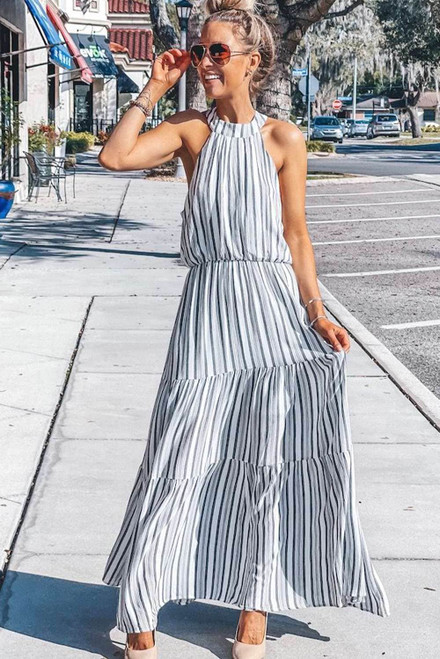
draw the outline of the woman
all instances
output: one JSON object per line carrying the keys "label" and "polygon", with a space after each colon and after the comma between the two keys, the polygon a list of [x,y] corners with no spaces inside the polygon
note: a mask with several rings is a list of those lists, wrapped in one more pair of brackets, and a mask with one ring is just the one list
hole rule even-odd
{"label": "woman", "polygon": [[[357,515],[346,390],[346,353],[351,349],[347,331],[326,317],[317,283],[314,255],[305,220],[306,148],[298,127],[255,111],[251,102],[269,73],[275,57],[273,38],[268,25],[254,12],[252,0],[206,0],[207,17],[199,39],[188,52],[173,47],[156,59],[150,80],[134,105],[124,114],[100,154],[100,164],[112,170],[148,169],[180,156],[190,182],[182,216],[181,253],[184,264],[189,266],[151,419],[148,440],[118,537],[107,561],[103,582],[120,587],[117,627],[128,634],[125,657],[156,657],[155,630],[159,607],[171,600],[183,604],[195,599],[210,599],[239,605],[241,612],[232,650],[234,657],[264,657],[267,612],[315,606],[351,606],[383,616],[389,615],[387,596],[371,563]],[[175,114],[147,133],[138,135],[146,116],[162,95],[179,80],[191,62],[197,69],[200,80],[213,103],[205,113],[190,109]]]}

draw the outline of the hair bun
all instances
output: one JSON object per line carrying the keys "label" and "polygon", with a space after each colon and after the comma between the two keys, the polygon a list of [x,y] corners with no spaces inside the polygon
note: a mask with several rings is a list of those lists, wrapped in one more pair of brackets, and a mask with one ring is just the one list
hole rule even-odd
{"label": "hair bun", "polygon": [[212,14],[221,11],[234,10],[242,10],[250,12],[254,12],[255,4],[256,4],[255,0],[205,0],[205,9],[207,14]]}
{"label": "hair bun", "polygon": [[260,55],[260,60],[249,79],[249,94],[252,100],[262,90],[264,82],[272,71],[274,67],[275,57],[275,38],[270,26],[260,13],[264,6],[260,0],[204,0],[204,10],[207,15],[203,23],[202,32],[206,25],[216,22],[221,22],[230,25],[232,32],[243,46],[242,50],[249,52],[258,51]]}

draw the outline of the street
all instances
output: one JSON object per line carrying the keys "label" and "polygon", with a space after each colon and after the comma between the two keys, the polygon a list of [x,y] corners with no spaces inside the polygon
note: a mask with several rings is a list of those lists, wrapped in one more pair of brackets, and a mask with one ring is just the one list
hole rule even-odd
{"label": "street", "polygon": [[[96,165],[97,148],[80,159],[75,200],[68,180],[69,203],[57,202],[43,190],[37,205],[33,200],[16,205],[0,231],[0,282],[2,345],[0,352],[0,406],[3,428],[2,461],[9,466],[3,475],[0,532],[7,570],[0,594],[0,656],[38,659],[121,658],[125,635],[114,627],[118,590],[102,584],[101,575],[144,451],[148,425],[186,272],[179,259],[180,212],[187,189],[186,183],[144,179],[141,172],[109,172]],[[438,206],[440,187],[408,179],[379,179],[308,182],[308,221],[317,260],[318,275],[329,317],[347,327],[353,343],[347,359],[348,388],[359,510],[371,557],[390,599],[391,615],[385,619],[350,608],[317,607],[271,614],[268,623],[268,653],[271,658],[352,659],[419,657],[437,659],[437,638],[439,566],[438,562],[440,457],[438,449],[438,348]],[[229,657],[237,616],[236,607],[206,600],[183,607],[169,601],[160,611],[157,641],[161,656],[194,659]]]}
{"label": "street", "polygon": [[309,172],[324,173],[328,172],[371,175],[376,176],[404,176],[412,174],[440,174],[440,143],[429,143],[425,145],[411,146],[385,144],[363,139],[345,139],[342,145],[336,144],[337,157],[317,157],[310,161]]}
{"label": "street", "polygon": [[307,209],[308,225],[314,247],[319,278],[343,304],[409,368],[435,395],[440,396],[440,357],[437,349],[440,333],[440,304],[439,287],[440,265],[440,186],[420,182],[416,180],[386,178],[375,182],[344,185],[333,182],[325,187],[316,180],[317,187],[309,188]]}

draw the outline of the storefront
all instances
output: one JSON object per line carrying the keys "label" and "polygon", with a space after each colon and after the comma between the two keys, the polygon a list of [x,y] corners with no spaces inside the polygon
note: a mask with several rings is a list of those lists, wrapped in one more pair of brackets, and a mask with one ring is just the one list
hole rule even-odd
{"label": "storefront", "polygon": [[[20,101],[20,67],[18,54],[6,56],[2,54],[17,52],[20,48],[19,46],[20,42],[19,33],[11,29],[3,23],[0,23],[0,45],[2,56],[0,60],[0,81],[2,92],[1,103],[2,101],[2,108],[0,129],[3,130],[4,124],[7,118],[3,103],[7,103],[8,97],[12,103],[16,103]],[[17,144],[14,148],[10,158],[8,160],[8,154],[4,152],[4,145],[2,140],[1,147],[1,161],[3,165],[1,177],[7,179],[14,177],[19,176],[19,148]]]}
{"label": "storefront", "polygon": [[19,177],[22,181],[26,181],[26,171],[23,161],[23,151],[27,150],[28,128],[35,120],[52,121],[55,116],[55,108],[58,101],[58,81],[61,73],[70,72],[74,64],[70,54],[58,32],[50,21],[46,12],[44,0],[23,0],[19,2],[0,0],[0,45],[1,49],[0,66],[0,81],[2,92],[1,102],[2,106],[1,121],[4,135],[6,125],[11,126],[14,119],[20,142],[15,138],[11,149],[2,142],[2,155],[2,178]]}
{"label": "storefront", "polygon": [[75,81],[73,89],[74,97],[73,119],[71,129],[77,131],[87,131],[96,134],[100,131],[110,128],[117,122],[116,114],[117,80],[119,73],[110,50],[108,38],[97,34],[88,34],[80,32],[71,35],[81,54],[93,74],[93,85],[88,85],[81,81]]}

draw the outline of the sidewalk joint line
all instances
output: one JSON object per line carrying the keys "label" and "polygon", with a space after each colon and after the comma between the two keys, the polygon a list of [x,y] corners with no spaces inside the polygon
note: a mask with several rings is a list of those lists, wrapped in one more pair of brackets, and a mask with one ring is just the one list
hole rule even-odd
{"label": "sidewalk joint line", "polygon": [[129,179],[122,194],[121,200],[117,211],[116,216],[114,223],[112,232],[109,240],[104,242],[108,242],[108,243],[112,242],[115,233],[121,214],[123,206],[124,205],[128,190],[130,186],[131,180],[132,179]]}
{"label": "sidewalk joint line", "polygon": [[26,516],[27,510],[33,495],[35,486],[38,481],[38,476],[44,461],[45,454],[50,441],[55,423],[59,413],[70,378],[81,341],[94,300],[94,296],[92,296],[88,303],[85,313],[71,357],[68,364],[64,379],[55,408],[52,414],[51,420],[41,450],[37,465],[32,477],[30,485],[23,504],[19,520],[13,533],[11,542],[9,548],[6,549],[0,565],[0,593],[4,582],[8,568],[9,562]]}
{"label": "sidewalk joint line", "polygon": [[[9,255],[1,266],[0,265],[0,270],[4,268],[4,267],[9,261],[12,257],[16,255],[19,251],[27,246],[27,243],[25,242],[21,244],[20,245],[15,251],[10,254]],[[0,238],[0,245],[1,243],[2,242]]]}

